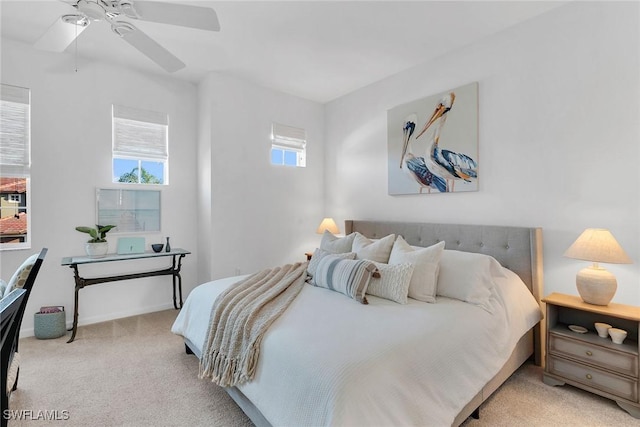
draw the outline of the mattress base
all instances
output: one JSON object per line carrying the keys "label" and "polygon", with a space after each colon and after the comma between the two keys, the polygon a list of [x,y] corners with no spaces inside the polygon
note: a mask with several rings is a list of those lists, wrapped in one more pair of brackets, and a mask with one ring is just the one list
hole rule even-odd
{"label": "mattress base", "polygon": [[[534,334],[533,329],[527,332],[518,342],[511,355],[502,368],[460,412],[454,420],[452,426],[458,426],[464,422],[468,417],[473,415],[479,409],[480,405],[490,397],[520,366],[534,355]],[[223,388],[227,393],[257,427],[272,427],[269,422],[260,411],[240,390],[235,387]],[[185,338],[185,345],[188,351],[200,358],[201,354],[197,347]]]}
{"label": "mattress base", "polygon": [[458,426],[461,424],[479,408],[481,404],[489,398],[520,366],[534,355],[534,334],[532,329],[525,334],[518,342],[511,355],[502,368],[460,412],[456,417],[452,426]]}

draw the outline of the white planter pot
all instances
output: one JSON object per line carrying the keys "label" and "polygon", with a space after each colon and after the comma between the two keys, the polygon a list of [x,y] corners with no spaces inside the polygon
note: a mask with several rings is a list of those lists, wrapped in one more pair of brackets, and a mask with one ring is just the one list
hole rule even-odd
{"label": "white planter pot", "polygon": [[85,243],[85,250],[88,256],[94,258],[99,258],[103,257],[107,254],[108,250],[108,242],[102,242],[98,243]]}

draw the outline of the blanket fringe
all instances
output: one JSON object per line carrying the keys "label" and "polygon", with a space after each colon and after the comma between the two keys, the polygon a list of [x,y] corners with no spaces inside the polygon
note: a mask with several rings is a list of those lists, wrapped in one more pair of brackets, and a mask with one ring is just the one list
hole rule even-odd
{"label": "blanket fringe", "polygon": [[247,382],[253,378],[259,354],[259,347],[254,347],[240,358],[234,358],[222,353],[218,351],[214,351],[213,357],[206,366],[200,365],[199,379],[209,378],[218,385],[224,387],[229,387]]}

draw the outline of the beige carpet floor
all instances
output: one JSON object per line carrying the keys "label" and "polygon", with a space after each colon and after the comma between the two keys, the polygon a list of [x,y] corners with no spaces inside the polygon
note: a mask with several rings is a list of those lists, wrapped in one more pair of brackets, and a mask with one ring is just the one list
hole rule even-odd
{"label": "beige carpet floor", "polygon": [[[9,427],[54,425],[59,427],[92,426],[248,426],[253,425],[223,390],[211,383],[197,378],[198,362],[195,356],[185,354],[181,337],[171,334],[170,328],[177,313],[174,309],[80,327],[75,342],[66,345],[67,337],[52,340],[22,339],[20,345],[22,360],[18,390],[11,395],[10,408],[31,420],[10,420]],[[526,364],[482,406],[480,420],[469,419],[463,425],[467,427],[502,426],[640,426],[640,422],[618,408],[615,403],[571,387],[549,387],[542,383],[540,367]],[[44,420],[43,410],[60,419],[52,421]]]}

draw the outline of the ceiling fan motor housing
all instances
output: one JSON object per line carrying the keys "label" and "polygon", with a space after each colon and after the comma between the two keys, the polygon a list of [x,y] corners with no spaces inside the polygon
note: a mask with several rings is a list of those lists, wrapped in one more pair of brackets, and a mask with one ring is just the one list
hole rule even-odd
{"label": "ceiling fan motor housing", "polygon": [[101,0],[78,0],[75,7],[89,18],[96,21],[105,20],[109,20],[116,17],[122,13],[129,14],[125,11],[131,10],[135,17],[135,11],[132,2],[128,0],[115,1]]}

